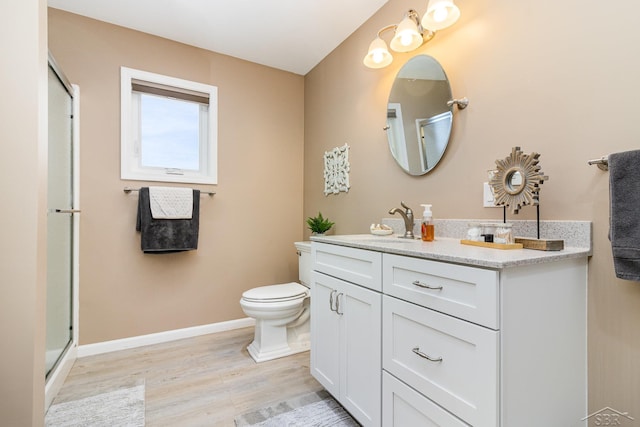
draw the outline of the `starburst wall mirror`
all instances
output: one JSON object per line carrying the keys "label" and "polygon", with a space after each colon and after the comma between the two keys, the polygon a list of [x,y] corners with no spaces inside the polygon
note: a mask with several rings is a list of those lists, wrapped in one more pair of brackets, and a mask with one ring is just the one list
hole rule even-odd
{"label": "starburst wall mirror", "polygon": [[548,177],[543,174],[540,170],[539,160],[540,154],[535,152],[529,154],[523,153],[520,147],[513,147],[510,155],[503,159],[499,159],[495,161],[496,166],[495,170],[490,171],[490,185],[494,194],[494,204],[498,206],[509,206],[513,214],[517,214],[522,207],[528,205],[538,205],[540,187]]}
{"label": "starburst wall mirror", "polygon": [[489,171],[490,181],[489,183],[494,194],[494,205],[503,207],[503,220],[506,224],[506,208],[510,207],[512,214],[517,214],[522,207],[529,205],[536,206],[536,216],[537,238],[519,237],[514,238],[515,244],[521,244],[523,248],[548,251],[555,251],[564,249],[564,241],[557,239],[540,239],[540,220],[539,193],[541,186],[549,177],[544,175],[540,169],[539,160],[540,154],[535,152],[525,153],[517,146],[512,148],[510,155],[503,159],[495,160],[496,168]]}

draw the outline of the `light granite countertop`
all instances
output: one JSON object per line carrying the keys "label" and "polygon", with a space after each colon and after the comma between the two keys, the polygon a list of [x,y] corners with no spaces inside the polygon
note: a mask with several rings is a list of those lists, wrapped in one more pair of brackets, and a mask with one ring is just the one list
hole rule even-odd
{"label": "light granite countertop", "polygon": [[567,247],[560,251],[543,251],[527,249],[517,249],[505,250],[465,245],[460,243],[460,239],[436,236],[436,240],[432,242],[424,242],[418,239],[411,240],[398,238],[397,234],[386,236],[380,236],[369,234],[353,235],[311,236],[311,241],[338,245],[387,253],[474,266],[499,269],[523,265],[538,264],[572,258],[586,257],[590,255],[590,247]]}

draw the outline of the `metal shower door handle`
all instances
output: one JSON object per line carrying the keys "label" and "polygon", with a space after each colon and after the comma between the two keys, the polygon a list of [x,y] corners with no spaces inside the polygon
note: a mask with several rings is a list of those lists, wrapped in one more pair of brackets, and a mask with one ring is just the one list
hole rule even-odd
{"label": "metal shower door handle", "polygon": [[81,213],[81,210],[79,209],[49,209],[49,213],[57,213],[72,214]]}

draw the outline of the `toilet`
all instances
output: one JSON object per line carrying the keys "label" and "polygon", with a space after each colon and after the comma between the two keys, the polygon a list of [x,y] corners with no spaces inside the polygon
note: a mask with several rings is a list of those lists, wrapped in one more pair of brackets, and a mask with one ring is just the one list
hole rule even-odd
{"label": "toilet", "polygon": [[247,349],[252,358],[257,362],[261,362],[309,350],[310,346],[310,295],[309,286],[311,271],[311,242],[295,242],[299,258],[299,279],[301,284],[295,282],[258,287],[244,292],[240,301],[240,305],[247,316],[255,319],[255,330],[254,339]]}

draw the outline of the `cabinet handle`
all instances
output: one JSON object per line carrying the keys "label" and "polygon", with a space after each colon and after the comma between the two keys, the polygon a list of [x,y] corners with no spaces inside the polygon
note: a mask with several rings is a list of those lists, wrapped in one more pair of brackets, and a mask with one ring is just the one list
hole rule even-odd
{"label": "cabinet handle", "polygon": [[336,311],[337,313],[337,304],[336,302],[336,307],[334,310],[334,294],[338,291],[336,290],[332,290],[330,294],[330,301],[329,299],[330,306],[330,310],[332,311]]}
{"label": "cabinet handle", "polygon": [[340,302],[340,296],[344,295],[343,293],[339,293],[336,297],[336,308],[335,310],[338,315],[342,315],[345,313],[339,311],[340,305],[339,300]]}
{"label": "cabinet handle", "polygon": [[431,290],[442,290],[443,288],[443,286],[433,286],[422,283],[420,281],[416,280],[412,283],[412,284],[419,287]]}
{"label": "cabinet handle", "polygon": [[426,359],[432,362],[442,362],[444,358],[440,357],[434,358],[420,351],[419,347],[417,347],[412,349],[413,353],[414,353],[422,358]]}

